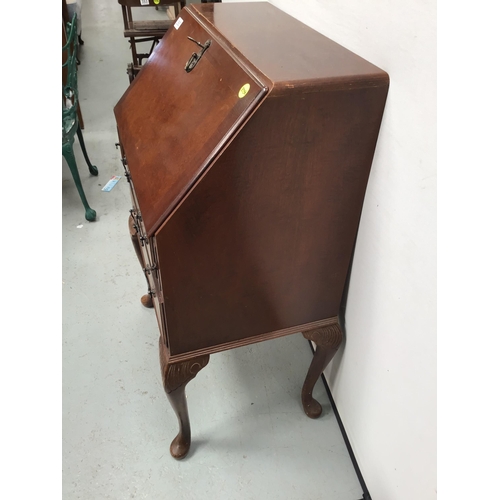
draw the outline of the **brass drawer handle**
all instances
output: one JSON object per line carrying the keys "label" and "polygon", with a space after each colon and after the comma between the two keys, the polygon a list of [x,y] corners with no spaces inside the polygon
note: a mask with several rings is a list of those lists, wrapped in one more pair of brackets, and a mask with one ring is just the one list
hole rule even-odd
{"label": "brass drawer handle", "polygon": [[142,221],[142,217],[138,211],[137,213],[134,209],[130,209],[129,211],[131,215],[133,222],[133,227],[135,230],[139,239],[141,246],[144,246],[145,244],[149,244],[149,242],[148,238],[144,234],[141,226],[140,221]]}
{"label": "brass drawer handle", "polygon": [[143,272],[148,273],[146,274],[151,274],[152,271],[156,271],[157,270],[157,266],[155,265],[151,265],[153,266],[148,266],[144,268],[143,267]]}

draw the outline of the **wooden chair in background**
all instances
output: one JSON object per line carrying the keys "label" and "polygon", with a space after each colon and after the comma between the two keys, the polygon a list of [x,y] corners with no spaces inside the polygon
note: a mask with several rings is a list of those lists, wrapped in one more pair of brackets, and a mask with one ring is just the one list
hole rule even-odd
{"label": "wooden chair in background", "polygon": [[[157,11],[160,7],[173,7],[175,19],[186,4],[186,0],[175,1],[169,0],[117,0],[122,8],[124,27],[124,37],[129,39],[132,55],[132,63],[128,64],[127,72],[129,76],[129,80],[131,83],[140,70],[144,60],[150,56],[155,46],[175,21],[168,16],[166,11],[163,19],[158,19],[158,14],[152,19],[134,20],[133,11],[141,8],[141,15],[145,12],[144,8],[149,7],[155,7]],[[138,52],[137,43],[151,43],[150,48],[148,52]]]}

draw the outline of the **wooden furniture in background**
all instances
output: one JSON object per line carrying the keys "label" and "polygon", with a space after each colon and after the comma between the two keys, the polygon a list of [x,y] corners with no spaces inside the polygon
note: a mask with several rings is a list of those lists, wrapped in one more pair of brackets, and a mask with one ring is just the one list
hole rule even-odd
{"label": "wooden furniture in background", "polygon": [[[175,17],[177,17],[180,11],[186,4],[186,0],[173,1],[171,0],[118,0],[118,3],[121,5],[124,25],[124,37],[129,39],[132,56],[132,61],[127,68],[127,73],[131,83],[140,70],[144,60],[150,56],[155,46],[172,25],[174,21],[168,18],[166,12],[164,19],[134,20],[133,13],[137,8],[152,7],[158,8],[161,7],[174,7]],[[138,53],[137,43],[150,43],[151,45],[148,52]],[[143,8],[140,12],[144,12]]]}
{"label": "wooden furniture in background", "polygon": [[164,388],[179,419],[179,432],[169,449],[175,458],[182,458],[188,451],[191,437],[184,387],[208,362],[213,353],[300,332],[318,345],[301,393],[305,413],[313,419],[321,414],[321,405],[311,397],[314,385],[341,343],[342,333],[338,317],[390,80],[385,72],[267,3],[209,3],[189,6],[182,10],[175,26],[169,30],[115,108],[123,166],[131,188],[132,208],[128,222],[132,240],[148,284],[148,292],[142,299],[143,305],[155,308],[160,334],[160,357]]}

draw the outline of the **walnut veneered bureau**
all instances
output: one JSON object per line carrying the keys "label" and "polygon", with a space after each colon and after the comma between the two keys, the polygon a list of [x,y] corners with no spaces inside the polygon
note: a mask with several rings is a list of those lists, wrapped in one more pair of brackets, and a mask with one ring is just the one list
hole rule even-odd
{"label": "walnut veneered bureau", "polygon": [[175,458],[185,457],[190,447],[190,429],[184,386],[208,363],[209,354],[302,331],[317,347],[301,393],[305,413],[314,419],[321,414],[321,405],[312,398],[313,386],[343,340],[338,315],[358,228],[364,196],[389,87],[388,74],[267,3],[207,3],[185,7],[114,109],[124,169],[131,188],[132,202],[129,223],[132,241],[148,283],[148,293],[140,299],[145,307],[154,307],[160,332],[160,359],[165,390],[179,420],[180,431],[169,449]]}

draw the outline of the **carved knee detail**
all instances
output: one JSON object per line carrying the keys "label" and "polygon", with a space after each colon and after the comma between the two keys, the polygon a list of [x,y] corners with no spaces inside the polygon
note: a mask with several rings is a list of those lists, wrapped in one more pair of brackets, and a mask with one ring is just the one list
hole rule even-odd
{"label": "carved knee detail", "polygon": [[177,459],[181,459],[185,457],[189,451],[191,440],[191,433],[189,417],[185,392],[185,388],[188,382],[195,378],[199,371],[207,365],[209,361],[209,355],[200,356],[183,361],[172,363],[169,360],[168,350],[164,341],[160,338],[159,342],[160,352],[160,361],[162,377],[164,389],[178,419],[179,425],[179,432],[172,442],[170,448],[171,455]]}
{"label": "carved knee detail", "polygon": [[208,355],[181,362],[171,364],[167,363],[165,367],[162,367],[162,371],[163,383],[165,391],[168,394],[178,389],[183,385],[187,385],[188,382],[195,378],[199,371],[207,365],[210,357]]}
{"label": "carved knee detail", "polygon": [[303,332],[303,336],[308,340],[314,341],[317,346],[330,347],[338,349],[342,341],[343,335],[340,325],[337,318],[336,322],[330,325],[317,329]]}

